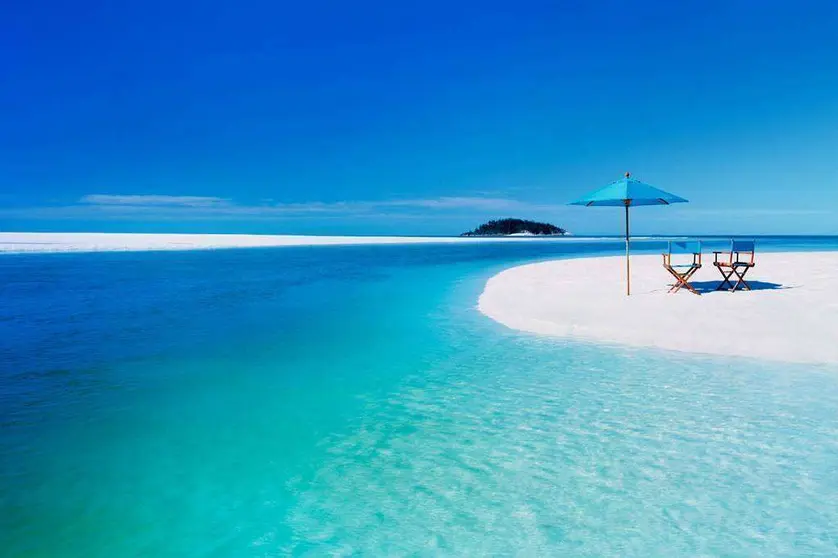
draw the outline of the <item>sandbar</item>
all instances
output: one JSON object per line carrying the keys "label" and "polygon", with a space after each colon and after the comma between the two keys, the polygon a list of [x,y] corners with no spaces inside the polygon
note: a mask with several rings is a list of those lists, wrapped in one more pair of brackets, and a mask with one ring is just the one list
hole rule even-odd
{"label": "sandbar", "polygon": [[838,252],[757,253],[756,265],[746,276],[754,290],[731,292],[714,290],[722,277],[712,264],[712,254],[704,254],[703,266],[694,276],[694,284],[702,294],[696,295],[684,290],[674,294],[667,293],[671,279],[662,266],[661,256],[642,255],[632,257],[632,297],[625,294],[625,261],[623,257],[598,257],[549,261],[510,268],[489,279],[479,299],[478,308],[482,313],[510,328],[531,333],[619,345],[802,363],[838,363]]}
{"label": "sandbar", "polygon": [[535,242],[608,240],[581,237],[559,236],[529,237],[419,237],[397,236],[337,236],[291,235],[221,234],[153,234],[127,233],[1,232],[0,237],[0,253],[130,251],[188,250],[296,246],[355,245],[412,244],[442,244],[496,242]]}

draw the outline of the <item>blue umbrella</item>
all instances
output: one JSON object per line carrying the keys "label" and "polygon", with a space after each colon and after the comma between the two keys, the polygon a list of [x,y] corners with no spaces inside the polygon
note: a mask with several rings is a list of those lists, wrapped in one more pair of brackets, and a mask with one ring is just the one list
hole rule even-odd
{"label": "blue umbrella", "polygon": [[605,187],[593,192],[580,200],[571,203],[571,205],[594,206],[625,206],[625,221],[627,289],[627,295],[630,295],[629,228],[629,208],[633,206],[656,205],[668,205],[674,203],[686,203],[688,200],[664,191],[630,177],[630,173],[627,172],[624,178],[614,182]]}

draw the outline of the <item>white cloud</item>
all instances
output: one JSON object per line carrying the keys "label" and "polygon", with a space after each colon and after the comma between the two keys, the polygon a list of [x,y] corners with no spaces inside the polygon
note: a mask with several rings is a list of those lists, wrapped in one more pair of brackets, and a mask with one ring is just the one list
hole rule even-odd
{"label": "white cloud", "polygon": [[537,204],[510,199],[475,197],[446,197],[419,199],[397,199],[370,201],[366,200],[352,201],[286,203],[236,204],[222,198],[178,196],[147,196],[143,195],[121,196],[96,196],[84,196],[81,201],[88,204],[115,206],[128,206],[132,208],[147,207],[152,211],[162,206],[192,208],[209,213],[223,213],[247,215],[264,214],[268,215],[285,214],[354,214],[383,211],[406,210],[437,210],[441,211],[462,210],[497,212],[557,209],[564,206]]}
{"label": "white cloud", "polygon": [[680,221],[687,220],[705,220],[709,218],[715,218],[722,219],[726,218],[735,219],[769,217],[790,217],[834,215],[838,213],[835,209],[785,208],[770,208],[748,207],[726,208],[692,208],[688,206],[679,206],[660,212],[651,212],[644,214],[644,218],[654,220],[669,220],[676,219]]}
{"label": "white cloud", "polygon": [[82,197],[79,202],[83,204],[98,205],[158,206],[201,207],[229,204],[230,200],[216,197],[190,196],[146,195],[122,195],[90,194]]}
{"label": "white cloud", "polygon": [[503,198],[465,197],[439,197],[441,198],[421,199],[391,200],[379,203],[382,205],[393,207],[411,207],[435,209],[481,209],[493,211],[498,210],[506,210],[524,205],[529,205],[519,201]]}
{"label": "white cloud", "polygon": [[320,218],[387,218],[391,219],[442,216],[451,217],[459,213],[467,217],[484,216],[504,217],[509,216],[530,216],[534,213],[554,213],[567,209],[562,205],[541,204],[497,197],[465,196],[454,196],[431,198],[289,203],[278,203],[273,200],[265,200],[251,204],[237,203],[229,199],[205,196],[191,196],[90,194],[82,197],[74,204],[0,209],[0,215],[18,218],[120,220],[193,220],[281,218],[301,218],[309,216]]}
{"label": "white cloud", "polygon": [[[410,198],[398,199],[287,203],[264,199],[254,203],[239,203],[226,198],[206,196],[192,196],[91,194],[81,197],[76,203],[65,205],[46,205],[35,207],[8,207],[0,210],[0,216],[8,218],[33,219],[166,221],[175,220],[205,221],[214,220],[301,219],[315,217],[319,219],[387,219],[448,218],[479,219],[493,217],[519,217],[541,219],[573,219],[588,218],[588,214],[562,204],[538,203],[494,196],[445,196],[433,198]],[[809,216],[835,215],[835,210],[823,209],[708,208],[683,206],[644,212],[643,219],[647,222],[703,222],[707,219]]]}

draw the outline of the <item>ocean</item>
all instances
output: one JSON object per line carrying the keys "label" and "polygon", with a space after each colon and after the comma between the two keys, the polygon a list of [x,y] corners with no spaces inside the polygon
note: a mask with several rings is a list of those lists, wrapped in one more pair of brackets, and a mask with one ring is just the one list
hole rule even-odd
{"label": "ocean", "polygon": [[[0,255],[0,555],[13,557],[218,556],[735,556],[835,556],[838,547],[838,366],[809,366],[636,349],[540,337],[504,329],[475,310],[485,280],[508,266],[545,259],[622,253],[623,243],[616,241],[382,246],[333,246],[169,252]],[[837,250],[838,238],[778,237],[757,240],[763,250]],[[660,252],[662,241],[635,242],[636,252]]]}

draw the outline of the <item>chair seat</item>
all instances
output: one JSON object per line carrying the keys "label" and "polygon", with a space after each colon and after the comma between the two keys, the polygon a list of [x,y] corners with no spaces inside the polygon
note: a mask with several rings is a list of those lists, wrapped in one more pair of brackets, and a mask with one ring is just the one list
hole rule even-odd
{"label": "chair seat", "polygon": [[670,267],[675,268],[699,268],[702,266],[699,264],[677,264],[675,265],[670,265]]}
{"label": "chair seat", "polygon": [[720,267],[754,267],[756,263],[744,262],[732,262],[734,263],[726,262],[713,262],[715,266]]}

